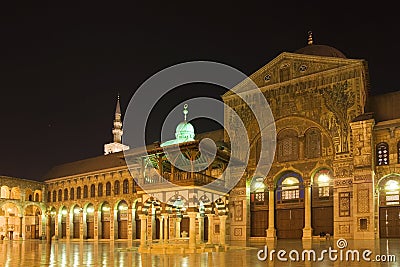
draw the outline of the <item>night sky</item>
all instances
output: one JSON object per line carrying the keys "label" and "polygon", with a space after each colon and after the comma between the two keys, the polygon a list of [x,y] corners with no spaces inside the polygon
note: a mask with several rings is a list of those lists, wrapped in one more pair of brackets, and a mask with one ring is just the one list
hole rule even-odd
{"label": "night sky", "polygon": [[[283,52],[292,52],[306,45],[308,31],[312,30],[315,44],[329,45],[341,50],[348,58],[367,59],[369,66],[372,95],[399,90],[397,62],[400,62],[398,35],[400,23],[396,8],[386,5],[382,8],[366,4],[350,6],[350,1],[343,5],[335,2],[289,1],[278,1],[281,5],[268,1],[252,2],[244,0],[241,4],[225,1],[206,2],[202,1],[130,1],[130,6],[113,2],[86,1],[68,2],[69,6],[54,5],[53,1],[25,1],[25,5],[1,4],[0,13],[0,77],[1,99],[0,109],[1,119],[0,143],[3,150],[0,157],[0,175],[40,180],[42,175],[53,166],[103,154],[103,145],[113,140],[111,132],[117,94],[120,94],[122,111],[124,111],[136,89],[149,77],[162,69],[178,63],[195,60],[210,60],[230,65],[249,75]],[[178,103],[195,96],[205,96],[219,99],[226,89],[198,84],[179,88],[157,104],[150,122],[152,126],[148,142],[158,141],[160,124],[170,110]],[[203,120],[193,121],[198,132],[217,129],[217,125]]]}

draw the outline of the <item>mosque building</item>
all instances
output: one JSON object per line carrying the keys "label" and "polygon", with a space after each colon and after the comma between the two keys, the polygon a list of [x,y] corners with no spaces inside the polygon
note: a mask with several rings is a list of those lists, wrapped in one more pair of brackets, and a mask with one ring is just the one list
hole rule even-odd
{"label": "mosque building", "polygon": [[[189,106],[184,106],[183,121],[176,128],[175,139],[138,148],[130,148],[122,143],[122,114],[118,97],[114,121],[113,142],[104,146],[104,155],[55,166],[43,178],[43,182],[0,176],[1,195],[0,202],[0,234],[3,239],[32,239],[47,238],[71,240],[138,240],[143,252],[150,243],[187,240],[188,248],[195,249],[199,244],[224,245],[231,241],[259,241],[279,239],[311,239],[328,234],[336,238],[359,239],[400,238],[400,104],[400,92],[371,96],[367,60],[349,58],[332,46],[315,44],[310,33],[307,45],[293,52],[283,52],[249,77],[260,89],[270,106],[276,126],[276,152],[267,176],[257,177],[255,171],[260,159],[261,142],[259,126],[248,106],[229,90],[222,97],[223,102],[234,110],[242,119],[250,141],[250,156],[245,173],[235,187],[225,194],[223,190],[226,177],[224,171],[232,157],[230,139],[223,129],[211,132],[197,133],[190,121]],[[207,150],[200,153],[200,142],[204,137],[216,141],[216,155],[212,162],[206,159]],[[194,160],[207,167],[200,170],[176,168],[171,162],[179,162],[189,168]],[[234,87],[235,91],[246,92],[246,80]],[[134,164],[127,167],[126,157],[135,159]],[[170,183],[181,186],[179,190],[171,190]],[[227,110],[223,117],[227,123],[231,115]]]}

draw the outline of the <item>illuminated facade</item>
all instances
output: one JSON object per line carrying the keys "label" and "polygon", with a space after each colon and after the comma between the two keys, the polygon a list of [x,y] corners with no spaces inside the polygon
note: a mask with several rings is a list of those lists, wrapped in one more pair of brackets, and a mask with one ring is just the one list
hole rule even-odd
{"label": "illuminated facade", "polygon": [[[230,92],[222,96],[223,101],[237,112],[246,126],[251,145],[250,158],[246,174],[227,196],[222,196],[218,190],[194,191],[195,186],[207,184],[212,181],[224,181],[223,173],[230,159],[229,140],[222,130],[194,135],[194,128],[185,121],[177,126],[176,139],[162,144],[153,144],[141,149],[129,149],[121,143],[122,129],[120,106],[118,101],[113,132],[114,142],[105,146],[105,155],[57,166],[48,172],[43,183],[6,177],[1,179],[0,235],[9,238],[39,238],[45,235],[48,223],[52,238],[102,240],[140,240],[143,252],[151,241],[164,242],[187,242],[189,251],[198,248],[199,243],[205,249],[213,244],[225,245],[226,241],[239,241],[293,238],[309,239],[327,234],[335,237],[369,239],[400,236],[400,92],[369,97],[369,78],[367,62],[361,59],[350,59],[333,47],[314,44],[310,34],[308,45],[292,53],[284,52],[250,76],[266,97],[275,119],[277,138],[274,162],[267,176],[254,173],[259,157],[261,142],[257,123],[246,105]],[[163,148],[172,145],[179,146],[188,158],[200,158],[198,143],[203,136],[216,140],[218,156],[206,170],[192,173],[178,170],[166,159]],[[188,188],[180,192],[170,192],[164,188],[155,171],[167,180]],[[122,150],[127,150],[129,156],[137,158],[136,171],[129,172]],[[134,179],[153,187],[153,197],[148,196],[138,185]],[[246,80],[234,87],[240,92],[246,92]],[[230,113],[225,111],[225,125],[230,125]],[[189,202],[200,204],[198,209],[190,208]]]}

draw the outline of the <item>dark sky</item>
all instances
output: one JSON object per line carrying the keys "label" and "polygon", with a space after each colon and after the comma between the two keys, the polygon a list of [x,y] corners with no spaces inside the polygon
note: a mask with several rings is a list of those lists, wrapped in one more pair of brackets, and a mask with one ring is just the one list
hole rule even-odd
{"label": "dark sky", "polygon": [[[249,75],[267,63],[283,51],[292,52],[306,45],[307,31],[312,30],[315,43],[333,46],[341,51],[349,58],[365,58],[369,64],[372,94],[400,90],[397,79],[399,67],[395,64],[400,63],[398,35],[399,19],[396,8],[386,5],[382,8],[366,4],[357,4],[320,1],[314,3],[310,1],[268,1],[252,2],[216,1],[212,2],[196,1],[129,1],[130,5],[118,1],[98,2],[83,1],[71,2],[64,6],[59,3],[66,1],[25,1],[25,5],[0,4],[0,77],[1,99],[0,108],[1,120],[0,143],[3,150],[0,157],[0,174],[22,178],[39,179],[52,166],[103,154],[103,144],[110,142],[112,138],[111,131],[117,92],[120,94],[122,110],[126,108],[130,98],[138,87],[149,77],[162,69],[178,63],[195,60],[210,60],[230,65]],[[206,96],[218,99],[225,89],[198,85],[175,93],[157,105],[153,115],[154,133],[165,115],[175,104],[194,96]],[[198,131],[212,130],[215,125],[207,128],[206,123],[199,121],[197,127]]]}

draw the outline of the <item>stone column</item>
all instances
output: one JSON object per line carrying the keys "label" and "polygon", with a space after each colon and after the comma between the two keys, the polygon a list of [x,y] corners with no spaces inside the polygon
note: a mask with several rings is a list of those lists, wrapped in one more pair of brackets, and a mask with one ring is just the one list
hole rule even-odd
{"label": "stone column", "polygon": [[219,216],[220,222],[220,245],[224,246],[225,244],[226,246],[226,223],[227,215],[221,215]]}
{"label": "stone column", "polygon": [[84,239],[84,223],[87,223],[83,221],[83,209],[80,209],[79,212],[79,239],[82,240]]}
{"label": "stone column", "polygon": [[47,211],[46,214],[46,240],[49,245],[51,242],[51,215],[50,211]]}
{"label": "stone column", "polygon": [[198,239],[200,243],[204,242],[204,218],[199,212],[198,221],[198,226],[199,232]]}
{"label": "stone column", "polygon": [[212,244],[213,238],[213,224],[214,214],[206,214],[206,215],[208,218],[208,240],[207,244]]}
{"label": "stone column", "polygon": [[268,224],[267,235],[266,239],[269,240],[275,240],[276,238],[276,233],[274,217],[275,213],[275,195],[274,186],[273,184],[269,184],[268,187],[269,204],[268,217]]}
{"label": "stone column", "polygon": [[142,248],[146,246],[146,241],[147,225],[146,218],[147,220],[147,215],[143,214],[140,214],[139,216],[141,223],[141,230],[140,243],[140,247],[142,247]]}
{"label": "stone column", "polygon": [[189,223],[189,249],[195,249],[196,247],[196,222],[197,212],[193,212],[193,211],[191,212],[187,212],[188,215],[190,220]]}
{"label": "stone column", "polygon": [[132,213],[132,209],[130,208],[128,208],[128,223],[127,221],[128,225],[128,242],[131,244],[133,237],[132,224],[133,218]]}
{"label": "stone column", "polygon": [[169,214],[165,213],[160,216],[163,218],[164,222],[164,242],[167,242],[168,240],[168,215]]}
{"label": "stone column", "polygon": [[94,216],[93,214],[94,218],[93,217],[94,222],[93,222],[94,224],[94,240],[98,240],[99,237],[98,228],[99,223],[98,218],[98,211],[94,211]]}
{"label": "stone column", "polygon": [[181,236],[180,230],[180,226],[182,218],[177,217],[176,220],[175,235],[176,238],[180,238]]}
{"label": "stone column", "polygon": [[305,212],[304,219],[305,225],[303,229],[303,239],[312,239],[311,217],[311,188],[310,181],[304,181],[304,198]]}
{"label": "stone column", "polygon": [[159,217],[160,223],[159,228],[160,226],[159,240],[161,244],[163,241],[163,234],[164,224],[163,226],[164,222],[164,217],[162,216]]}
{"label": "stone column", "polygon": [[20,222],[19,229],[19,239],[22,239],[23,235],[22,236],[23,232],[23,217],[21,214],[19,217],[19,224]]}

